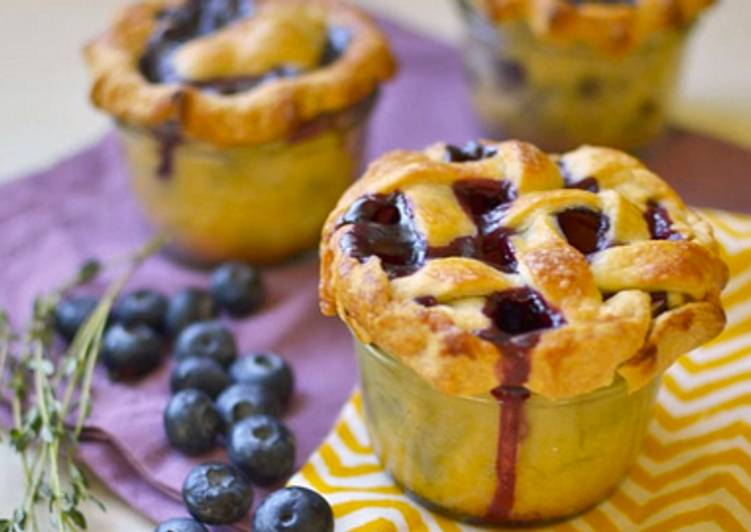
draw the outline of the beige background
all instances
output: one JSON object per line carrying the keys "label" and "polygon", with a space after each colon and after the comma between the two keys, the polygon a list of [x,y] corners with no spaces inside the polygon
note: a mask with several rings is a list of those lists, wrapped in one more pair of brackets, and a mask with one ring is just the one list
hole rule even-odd
{"label": "beige background", "polygon": [[[79,49],[84,39],[103,29],[113,10],[128,0],[0,0],[0,181],[48,165],[56,159],[93,141],[107,129],[108,121],[89,107],[86,99],[87,81],[79,55]],[[702,21],[690,46],[689,55],[674,118],[677,122],[751,147],[751,0],[720,0],[720,5]],[[461,32],[451,0],[359,0],[360,4],[400,19],[406,24],[437,38],[458,42]],[[96,490],[109,509],[106,515],[90,510],[90,531],[131,532],[151,530],[152,525],[97,485]],[[15,504],[22,484],[20,469],[11,452],[0,443],[0,515],[6,515]]]}

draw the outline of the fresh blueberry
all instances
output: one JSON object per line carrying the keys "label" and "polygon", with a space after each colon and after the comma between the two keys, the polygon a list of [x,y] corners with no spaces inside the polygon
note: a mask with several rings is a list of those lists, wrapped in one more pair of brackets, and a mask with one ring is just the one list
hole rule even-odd
{"label": "fresh blueberry", "polygon": [[158,525],[154,532],[209,532],[205,526],[191,518],[183,517],[178,518],[173,518],[163,522]]}
{"label": "fresh blueberry", "polygon": [[227,427],[249,416],[259,414],[266,414],[274,416],[279,416],[282,410],[281,405],[277,396],[269,392],[264,388],[256,385],[242,384],[234,384],[221,393],[217,399],[216,404],[218,410]]}
{"label": "fresh blueberry", "polygon": [[166,435],[171,445],[177,449],[187,454],[198,454],[209,450],[214,446],[216,439],[223,427],[221,418],[208,395],[200,390],[189,389],[180,391],[171,398],[165,410],[163,419]]}
{"label": "fresh blueberry", "polygon": [[237,317],[247,316],[253,312],[262,304],[264,292],[260,274],[257,269],[245,264],[232,262],[221,265],[212,274],[210,291],[216,302],[231,315]]}
{"label": "fresh blueberry", "polygon": [[178,360],[193,357],[205,357],[210,358],[225,367],[229,366],[235,359],[237,354],[237,348],[233,334],[225,327],[216,321],[194,323],[181,332],[176,341],[175,348],[175,355]]}
{"label": "fresh blueberry", "polygon": [[197,288],[190,287],[182,290],[171,297],[169,301],[165,320],[167,329],[173,336],[177,336],[183,329],[195,322],[211,320],[218,315],[218,309],[216,304],[211,296],[207,291]]}
{"label": "fresh blueberry", "polygon": [[252,505],[253,495],[251,487],[243,478],[241,473],[235,468],[227,464],[217,463],[206,463],[195,467],[188,475],[183,483],[182,492],[183,499],[191,515],[201,522],[209,524],[230,524],[238,521],[246,515]]}
{"label": "fresh blueberry", "polygon": [[295,441],[291,432],[274,417],[266,415],[254,415],[244,419],[233,426],[230,432],[228,440],[228,453],[231,463],[245,474],[254,484],[265,486],[271,485],[283,480],[290,476],[294,469],[295,453]]}
{"label": "fresh blueberry", "polygon": [[173,393],[186,389],[197,389],[202,391],[214,398],[226,388],[230,385],[230,381],[229,377],[223,367],[213,360],[209,358],[204,358],[192,357],[180,361],[174,368],[171,374],[170,385]]}
{"label": "fresh blueberry", "polygon": [[254,532],[332,532],[334,528],[334,521],[333,512],[329,504],[321,495],[307,488],[293,486],[276,491],[268,496],[257,509],[252,520],[252,528]]}
{"label": "fresh blueberry", "polygon": [[78,330],[95,309],[98,303],[98,299],[90,296],[78,296],[66,299],[60,302],[55,309],[55,327],[58,333],[69,342],[75,337]]}
{"label": "fresh blueberry", "polygon": [[293,374],[289,365],[279,356],[271,352],[255,352],[237,359],[230,367],[230,375],[234,382],[262,385],[279,397],[282,404],[287,404],[293,390]]}
{"label": "fresh blueberry", "polygon": [[120,380],[125,380],[142,376],[154,369],[160,364],[163,348],[162,342],[158,334],[146,325],[140,324],[129,326],[122,324],[116,323],[107,330],[102,341],[101,359],[113,379]]}
{"label": "fresh blueberry", "polygon": [[167,310],[168,303],[166,297],[162,294],[153,290],[147,290],[145,289],[132,292],[124,296],[114,307],[112,312],[114,321],[128,325],[145,324],[157,331],[163,330],[165,317]]}

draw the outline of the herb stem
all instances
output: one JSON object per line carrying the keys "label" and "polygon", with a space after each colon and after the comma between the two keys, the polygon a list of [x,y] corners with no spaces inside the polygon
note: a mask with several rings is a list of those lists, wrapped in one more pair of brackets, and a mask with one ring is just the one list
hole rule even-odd
{"label": "herb stem", "polygon": [[59,530],[67,530],[61,505],[62,495],[57,459],[58,445],[54,444],[59,441],[54,432],[50,409],[51,392],[44,364],[44,345],[38,340],[33,343],[34,373],[35,391],[42,421],[42,446],[47,455],[49,464],[49,472],[52,490],[51,507],[54,512],[57,525]]}
{"label": "herb stem", "polygon": [[12,340],[12,335],[6,313],[0,310],[0,390],[4,390],[5,370],[7,359],[10,349],[10,344]]}
{"label": "herb stem", "polygon": [[[165,237],[157,236],[128,258],[125,269],[108,288],[94,311],[77,333],[66,353],[58,359],[52,352],[54,310],[67,291],[86,282],[98,274],[101,265],[95,261],[86,262],[75,278],[57,290],[35,300],[31,319],[22,338],[20,351],[16,357],[10,351],[13,340],[6,314],[0,311],[0,390],[4,383],[5,364],[9,359],[13,361],[10,372],[12,395],[10,399],[14,423],[10,441],[20,456],[26,485],[23,502],[10,519],[0,519],[0,531],[40,530],[36,508],[43,500],[48,503],[55,529],[62,532],[86,529],[86,520],[78,504],[89,499],[101,505],[89,491],[86,478],[74,462],[80,435],[91,409],[91,393],[94,371],[109,313],[117,297],[138,267],[165,244]],[[64,483],[61,466],[67,467],[68,476]],[[60,403],[58,392],[63,392]]]}
{"label": "herb stem", "polygon": [[36,456],[35,462],[30,470],[30,474],[27,483],[27,490],[23,505],[24,513],[28,516],[32,523],[32,527],[35,532],[39,530],[36,512],[33,511],[34,506],[44,470],[43,464],[44,455],[40,454]]}

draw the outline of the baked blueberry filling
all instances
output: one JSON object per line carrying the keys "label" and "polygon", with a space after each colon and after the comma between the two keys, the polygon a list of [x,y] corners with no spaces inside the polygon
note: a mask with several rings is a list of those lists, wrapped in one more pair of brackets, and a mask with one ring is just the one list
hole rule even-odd
{"label": "baked blueberry filling", "polygon": [[499,225],[503,210],[517,195],[509,182],[483,179],[471,179],[457,182],[454,186],[454,192],[459,202],[475,223],[478,229],[476,235],[457,238],[445,246],[428,246],[416,228],[411,211],[405,197],[400,193],[367,195],[357,199],[339,221],[339,226],[352,225],[352,229],[342,238],[341,244],[345,252],[363,262],[372,254],[380,257],[385,271],[392,278],[411,274],[418,270],[428,258],[464,257],[482,261],[506,273],[516,273],[518,266],[511,241],[512,231]]}
{"label": "baked blueberry filling", "polygon": [[596,178],[591,176],[582,179],[578,179],[573,176],[565,163],[559,160],[557,164],[564,181],[565,188],[570,189],[576,189],[585,190],[594,193],[599,193],[599,184]]}
{"label": "baked blueberry filling", "polygon": [[669,310],[667,293],[663,291],[659,292],[654,292],[650,293],[651,304],[652,312],[653,317],[656,317],[666,311]]}
{"label": "baked blueberry filling", "polygon": [[451,145],[447,145],[445,150],[444,160],[447,162],[461,163],[466,162],[477,161],[494,156],[498,151],[494,148],[485,146],[475,141],[469,141],[462,147]]}
{"label": "baked blueberry filling", "polygon": [[456,182],[453,186],[454,193],[461,206],[473,220],[478,227],[483,229],[492,224],[500,217],[498,211],[509,205],[517,196],[516,190],[509,181],[500,181],[489,179],[469,179]]}
{"label": "baked blueberry filling", "polygon": [[174,166],[174,155],[175,151],[183,141],[183,137],[178,126],[172,122],[166,124],[160,128],[154,129],[154,134],[158,142],[158,158],[159,162],[157,166],[156,173],[160,179],[167,179],[172,173]]}
{"label": "baked blueberry filling", "polygon": [[382,267],[391,278],[409,275],[418,270],[424,264],[426,244],[415,227],[410,207],[405,197],[399,191],[388,195],[378,194],[365,196],[356,201],[339,222],[338,226],[351,225],[350,229],[343,236],[341,242],[342,249],[349,255],[363,262],[374,255],[380,258]]}
{"label": "baked blueberry filling", "polygon": [[399,223],[402,218],[402,213],[404,206],[400,205],[405,199],[398,193],[386,195],[377,194],[364,196],[355,201],[347,212],[340,221],[338,225],[355,224],[366,222],[373,222],[384,225],[391,225]]}
{"label": "baked blueberry filling", "polygon": [[655,202],[650,202],[647,206],[644,217],[648,225],[651,237],[655,240],[683,240],[682,235],[672,229],[672,220],[666,208]]}
{"label": "baked blueberry filling", "polygon": [[479,233],[475,236],[458,237],[446,246],[433,246],[428,248],[427,253],[428,258],[464,257],[479,260],[506,273],[513,273],[517,271],[518,266],[510,238],[514,233],[506,228],[499,228],[488,234]]}
{"label": "baked blueberry filling", "polygon": [[355,225],[342,239],[342,246],[349,255],[363,262],[369,257],[374,255],[380,258],[382,266],[391,278],[399,277],[412,274],[421,267],[424,257],[423,247],[416,242],[416,234],[404,226],[384,226],[371,223]]}
{"label": "baked blueberry filling", "polygon": [[602,83],[598,78],[592,77],[583,77],[576,83],[576,91],[579,96],[584,99],[591,99],[596,97],[602,92]]}
{"label": "baked blueberry filling", "polygon": [[423,306],[428,307],[432,307],[438,305],[438,299],[431,295],[427,295],[425,296],[419,296],[415,298],[415,302]]}
{"label": "baked blueberry filling", "polygon": [[500,220],[505,209],[518,195],[510,182],[487,179],[469,179],[456,182],[453,186],[454,193],[462,207],[472,219],[477,227],[477,235],[460,237],[445,246],[428,248],[428,257],[433,258],[457,256],[472,258],[485,262],[498,269],[510,274],[517,270],[517,263],[510,240],[513,232],[500,226]]}
{"label": "baked blueberry filling", "polygon": [[527,74],[526,69],[523,64],[517,61],[506,59],[500,59],[495,62],[496,77],[499,85],[507,89],[517,89],[522,87],[526,84]]}
{"label": "baked blueberry filling", "polygon": [[660,111],[660,105],[652,100],[646,100],[640,104],[638,112],[645,118],[650,118],[656,116]]}
{"label": "baked blueberry filling", "polygon": [[342,56],[351,42],[352,36],[351,32],[347,29],[342,27],[332,26],[328,32],[326,43],[321,57],[319,62],[321,66],[326,66],[332,63]]}
{"label": "baked blueberry filling", "polygon": [[502,519],[507,517],[513,505],[516,476],[516,458],[519,440],[522,436],[523,416],[523,406],[530,393],[524,386],[528,378],[530,369],[530,352],[538,343],[541,331],[562,326],[566,321],[559,312],[548,304],[538,292],[528,287],[521,287],[490,294],[485,303],[483,312],[491,321],[490,327],[478,332],[479,337],[495,344],[501,355],[498,365],[501,384],[491,392],[500,405],[500,428],[497,445],[496,473],[498,480],[495,494],[486,514],[490,519]]}
{"label": "baked blueberry filling", "polygon": [[[298,76],[301,70],[291,65],[279,65],[264,74],[202,80],[183,79],[174,68],[173,56],[178,48],[191,40],[211,34],[253,13],[253,0],[188,0],[181,5],[163,10],[157,16],[157,26],[139,62],[140,69],[145,78],[152,83],[185,83],[207,91],[225,95],[231,95],[249,90],[261,84],[277,79]],[[345,28],[331,27],[328,32],[326,43],[319,62],[319,66],[326,66],[332,63],[342,55],[351,41],[351,32]]]}
{"label": "baked blueberry filling", "polygon": [[253,9],[252,0],[187,0],[180,5],[163,10],[157,15],[157,26],[140,61],[140,69],[146,79],[153,83],[165,83],[182,81],[172,65],[172,55],[179,46],[199,37],[213,33],[234,22],[251,14]]}
{"label": "baked blueberry filling", "polygon": [[482,332],[481,336],[496,343],[504,342],[512,337],[547,329],[559,327],[565,323],[563,316],[546,302],[540,293],[529,287],[521,287],[493,293],[488,297],[482,312],[491,320],[491,327]]}
{"label": "baked blueberry filling", "polygon": [[510,239],[513,233],[509,228],[499,228],[487,234],[484,234],[482,238],[480,259],[494,267],[506,273],[513,273],[518,271],[518,265]]}
{"label": "baked blueberry filling", "polygon": [[599,193],[599,185],[595,177],[589,177],[587,178],[573,182],[566,182],[566,188],[573,189],[578,189],[588,191],[594,193]]}
{"label": "baked blueberry filling", "polygon": [[569,243],[583,254],[588,255],[607,247],[606,234],[609,228],[609,219],[602,214],[586,208],[573,208],[559,213],[556,217],[560,228]]}

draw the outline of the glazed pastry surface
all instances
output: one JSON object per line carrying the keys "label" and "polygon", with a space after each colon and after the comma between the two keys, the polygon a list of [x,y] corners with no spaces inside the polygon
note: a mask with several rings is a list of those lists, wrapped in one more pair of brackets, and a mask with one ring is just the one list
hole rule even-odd
{"label": "glazed pastry surface", "polygon": [[628,154],[605,148],[585,147],[560,155],[549,155],[524,142],[482,142],[460,147],[437,144],[422,152],[393,151],[371,165],[365,176],[350,188],[326,221],[321,246],[321,303],[324,314],[341,316],[362,343],[372,343],[399,358],[437,388],[448,394],[475,395],[503,387],[522,387],[551,399],[571,398],[608,385],[620,374],[632,390],[641,388],[682,354],[718,335],[726,322],[718,297],[728,277],[709,223],[690,210],[667,184]]}

